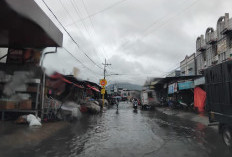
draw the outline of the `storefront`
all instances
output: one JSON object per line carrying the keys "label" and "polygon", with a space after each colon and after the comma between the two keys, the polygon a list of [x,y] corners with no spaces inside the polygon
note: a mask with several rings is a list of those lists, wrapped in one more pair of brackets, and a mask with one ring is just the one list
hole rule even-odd
{"label": "storefront", "polygon": [[43,99],[44,73],[39,64],[42,57],[42,50],[47,47],[58,47],[62,46],[63,39],[63,35],[60,31],[34,1],[30,0],[0,0],[0,19],[1,23],[0,28],[0,47],[8,49],[7,55],[0,56],[0,59],[5,59],[7,63],[0,63],[0,112],[2,119],[10,117],[8,116],[14,117],[14,115],[29,113],[33,113],[36,115],[41,115],[42,111]]}
{"label": "storefront", "polygon": [[192,103],[193,105],[194,99],[194,82],[191,80],[186,80],[188,81],[179,82],[178,85],[178,99],[179,103],[183,103],[187,105],[186,107],[191,105]]}
{"label": "storefront", "polygon": [[193,80],[198,78],[201,76],[181,76],[177,77],[168,77],[161,79],[154,85],[155,89],[158,94],[161,101],[163,105],[170,104],[174,104],[178,105],[179,102],[184,102],[188,104],[193,104],[194,92],[194,82]]}

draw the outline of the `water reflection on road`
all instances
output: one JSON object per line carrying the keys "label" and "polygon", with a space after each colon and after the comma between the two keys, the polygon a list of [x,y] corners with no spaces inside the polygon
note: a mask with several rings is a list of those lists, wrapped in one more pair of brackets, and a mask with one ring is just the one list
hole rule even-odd
{"label": "water reflection on road", "polygon": [[216,131],[202,124],[188,121],[172,116],[168,116],[161,113],[157,113],[156,111],[134,111],[130,103],[120,103],[118,111],[115,106],[100,115],[84,116],[80,121],[73,123],[72,127],[70,127],[57,135],[42,143],[35,148],[28,148],[18,154],[20,156],[67,156],[71,157],[78,156],[104,156],[108,157],[151,156],[165,157],[176,156],[180,157],[183,156],[193,157],[222,156],[232,156],[231,152],[225,147]]}

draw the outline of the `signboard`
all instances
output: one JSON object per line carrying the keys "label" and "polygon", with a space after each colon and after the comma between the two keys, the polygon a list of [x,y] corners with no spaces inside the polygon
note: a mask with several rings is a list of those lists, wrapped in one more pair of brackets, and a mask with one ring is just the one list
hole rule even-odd
{"label": "signboard", "polygon": [[194,82],[192,81],[188,81],[184,82],[178,83],[178,89],[181,90],[194,88]]}
{"label": "signboard", "polygon": [[105,94],[105,88],[102,88],[101,90],[101,94]]}
{"label": "signboard", "polygon": [[106,86],[107,85],[107,81],[105,79],[101,79],[100,82],[101,87],[102,86]]}
{"label": "signboard", "polygon": [[170,84],[168,87],[168,94],[172,94],[176,92],[177,92],[177,83],[172,83],[174,84]]}
{"label": "signboard", "polygon": [[194,86],[203,85],[205,84],[205,77],[201,77],[199,78],[194,80]]}

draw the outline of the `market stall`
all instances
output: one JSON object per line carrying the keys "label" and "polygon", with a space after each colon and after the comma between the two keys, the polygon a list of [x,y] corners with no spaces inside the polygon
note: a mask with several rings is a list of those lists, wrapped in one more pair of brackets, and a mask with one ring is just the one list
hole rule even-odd
{"label": "market stall", "polygon": [[39,63],[42,57],[43,49],[47,47],[57,47],[62,46],[63,36],[61,32],[34,1],[30,0],[0,0],[0,18],[1,22],[0,29],[0,48],[7,48],[7,54],[3,56],[0,56],[0,60],[5,59],[6,63],[0,63],[0,112],[2,119],[10,117],[18,116],[19,114],[32,113],[36,115],[41,114],[42,101],[44,77],[44,73]]}

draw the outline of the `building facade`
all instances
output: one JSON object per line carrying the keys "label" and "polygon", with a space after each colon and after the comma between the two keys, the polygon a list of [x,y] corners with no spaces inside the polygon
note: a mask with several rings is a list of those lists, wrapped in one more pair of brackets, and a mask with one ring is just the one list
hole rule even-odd
{"label": "building facade", "polygon": [[196,75],[195,60],[195,53],[194,53],[189,56],[187,55],[184,60],[180,62],[180,75],[183,76],[189,76]]}
{"label": "building facade", "polygon": [[176,77],[180,76],[180,70],[174,70],[170,72],[166,77]]}
{"label": "building facade", "polygon": [[206,66],[206,45],[204,35],[201,35],[201,36],[197,38],[196,43],[196,59],[195,57],[196,65],[196,73],[197,75],[201,74],[203,70]]}
{"label": "building facade", "polygon": [[229,14],[227,12],[225,15],[220,17],[217,22],[216,29],[215,31],[212,27],[207,28],[205,33],[205,37],[204,34],[197,38],[196,43],[196,58],[195,56],[196,64],[196,73],[197,75],[202,74],[202,71],[207,68],[213,65],[221,63],[229,59],[231,59],[232,55],[232,18],[229,18]]}

